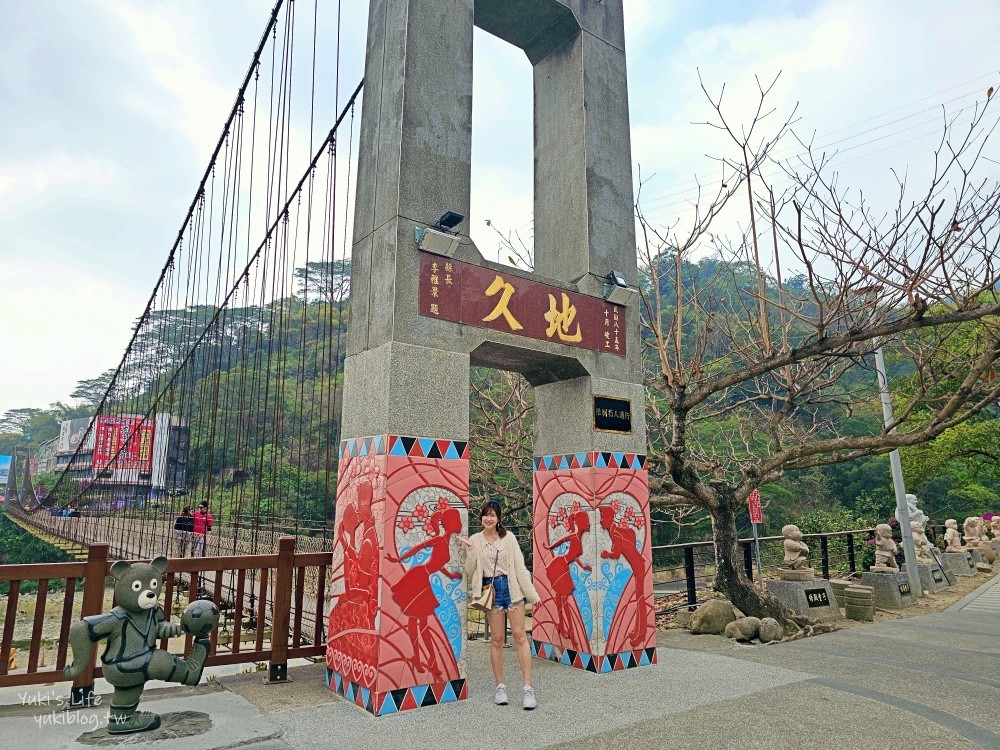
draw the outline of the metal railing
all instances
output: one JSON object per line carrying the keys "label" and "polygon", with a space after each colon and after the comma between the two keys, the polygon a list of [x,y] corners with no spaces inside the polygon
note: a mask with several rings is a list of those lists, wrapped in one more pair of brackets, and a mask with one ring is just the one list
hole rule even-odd
{"label": "metal railing", "polygon": [[[711,586],[715,573],[715,542],[708,541],[657,546],[653,547],[654,592],[661,594],[672,593],[686,593],[686,601],[677,607],[686,607],[699,605],[698,592]],[[858,529],[850,531],[804,534],[802,539],[810,546],[809,563],[827,580],[835,573],[856,573],[861,566],[867,539],[874,536],[874,529]],[[783,536],[758,537],[761,559],[760,563],[765,577],[776,575],[784,557]],[[753,539],[740,539],[745,571],[752,582],[758,578],[755,564]]]}

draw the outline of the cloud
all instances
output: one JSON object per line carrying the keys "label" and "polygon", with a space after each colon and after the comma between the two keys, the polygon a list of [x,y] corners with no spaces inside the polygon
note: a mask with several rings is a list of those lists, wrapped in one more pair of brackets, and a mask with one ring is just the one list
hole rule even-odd
{"label": "cloud", "polygon": [[[139,75],[133,85],[120,92],[121,103],[167,129],[178,130],[196,147],[198,153],[205,153],[215,142],[234,101],[237,82],[214,77],[205,66],[204,47],[212,42],[207,37],[211,27],[198,6],[188,6],[186,13],[178,13],[176,7],[152,4],[139,5],[119,0],[109,0],[103,7],[114,25],[119,27],[118,39],[130,41],[123,52]],[[248,61],[253,50],[248,50],[243,57]]]}
{"label": "cloud", "polygon": [[[721,166],[705,155],[736,154],[724,134],[707,126],[691,124],[712,119],[713,112],[697,81],[699,70],[710,94],[716,97],[725,85],[724,109],[738,133],[751,124],[758,100],[757,75],[765,86],[781,71],[780,79],[768,99],[775,112],[764,124],[763,133],[771,132],[798,106],[797,134],[807,140],[814,136],[822,151],[839,153],[836,163],[842,184],[865,190],[867,198],[886,204],[896,198],[892,167],[908,172],[915,185],[925,176],[942,128],[939,104],[952,99],[950,112],[982,100],[996,63],[985,52],[997,46],[991,33],[1000,21],[1000,6],[987,2],[972,3],[943,20],[940,7],[921,3],[840,1],[788,7],[737,22],[721,21],[683,32],[656,66],[630,56],[630,71],[634,160],[643,165],[643,175],[658,174],[644,189],[646,216],[662,223],[690,219],[697,186],[694,175],[717,185],[723,175]],[[778,154],[785,159],[803,151],[791,142]],[[740,231],[734,219],[716,226],[726,233]]]}
{"label": "cloud", "polygon": [[8,212],[22,205],[30,203],[41,197],[50,200],[54,191],[64,194],[67,190],[77,193],[89,193],[96,189],[108,190],[116,186],[121,178],[119,165],[111,160],[85,153],[74,153],[58,150],[32,157],[22,156],[0,161],[0,202]]}
{"label": "cloud", "polygon": [[22,257],[17,263],[4,268],[4,307],[17,315],[6,316],[2,324],[4,346],[9,360],[7,368],[16,371],[16,377],[5,377],[0,394],[0,412],[19,407],[44,407],[54,400],[66,400],[78,381],[95,376],[118,364],[130,337],[133,320],[145,306],[147,291],[109,281],[92,268],[63,262],[41,262]]}

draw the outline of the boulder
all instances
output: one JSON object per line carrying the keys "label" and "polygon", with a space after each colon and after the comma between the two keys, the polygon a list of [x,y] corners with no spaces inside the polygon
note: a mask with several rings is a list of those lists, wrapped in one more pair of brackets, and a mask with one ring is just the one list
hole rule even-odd
{"label": "boulder", "polygon": [[687,628],[690,626],[691,618],[693,613],[685,608],[677,612],[673,621],[674,624],[680,627]]}
{"label": "boulder", "polygon": [[747,642],[755,639],[759,636],[760,618],[752,617],[743,617],[736,620],[734,624],[740,633],[736,640]]}
{"label": "boulder", "polygon": [[713,634],[718,635],[723,634],[727,625],[735,621],[736,617],[732,606],[729,601],[722,599],[712,599],[700,606],[692,616],[690,630],[692,634]]}
{"label": "boulder", "polygon": [[725,637],[732,639],[741,640],[741,632],[738,626],[736,620],[726,625],[724,633]]}
{"label": "boulder", "polygon": [[780,623],[775,618],[763,618],[759,623],[759,634],[758,636],[762,643],[766,643],[781,640],[784,636],[784,630]]}

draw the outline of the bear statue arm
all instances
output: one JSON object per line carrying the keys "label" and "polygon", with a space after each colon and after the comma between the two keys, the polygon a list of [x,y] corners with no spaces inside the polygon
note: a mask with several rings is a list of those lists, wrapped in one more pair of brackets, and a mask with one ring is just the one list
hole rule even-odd
{"label": "bear statue arm", "polygon": [[167,619],[161,606],[157,605],[154,611],[153,620],[157,637],[162,638],[169,638],[179,636],[182,632],[181,624],[172,623]]}
{"label": "bear statue arm", "polygon": [[74,679],[81,674],[90,663],[91,645],[120,630],[122,620],[113,612],[86,617],[72,625],[69,632],[69,643],[72,654],[72,661],[64,670],[64,674],[69,678]]}

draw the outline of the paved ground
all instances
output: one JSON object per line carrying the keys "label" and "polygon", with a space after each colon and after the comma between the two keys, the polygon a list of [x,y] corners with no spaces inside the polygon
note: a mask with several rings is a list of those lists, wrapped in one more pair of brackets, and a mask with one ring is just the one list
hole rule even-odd
{"label": "paved ground", "polygon": [[[469,641],[470,700],[375,719],[325,689],[322,664],[291,669],[292,684],[264,685],[260,673],[224,677],[210,686],[149,690],[143,707],[160,713],[203,712],[211,716],[211,728],[202,734],[158,740],[134,734],[128,742],[160,750],[213,750],[239,747],[248,750],[310,750],[342,745],[365,748],[615,748],[761,748],[766,750],[844,748],[1000,749],[1000,575],[944,612],[858,627],[797,642],[770,646],[742,646],[717,636],[693,636],[681,630],[661,634],[658,665],[599,676],[535,660],[539,710],[524,713],[518,706],[494,707],[485,643]],[[57,705],[0,707],[2,748],[88,748],[76,740],[99,724],[106,711],[60,712]],[[55,698],[63,685],[23,692]],[[516,685],[511,651],[508,682]]]}

